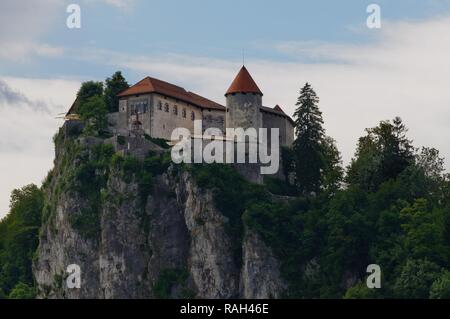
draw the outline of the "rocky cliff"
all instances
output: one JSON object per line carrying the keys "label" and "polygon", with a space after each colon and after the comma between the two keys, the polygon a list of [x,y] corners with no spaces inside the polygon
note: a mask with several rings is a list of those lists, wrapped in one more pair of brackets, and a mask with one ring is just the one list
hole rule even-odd
{"label": "rocky cliff", "polygon": [[[44,184],[46,202],[39,246],[32,265],[40,298],[279,298],[286,287],[280,275],[279,262],[257,234],[242,225],[242,236],[235,236],[229,230],[233,221],[217,208],[213,190],[199,186],[190,170],[172,165],[164,152],[156,153],[142,161],[118,155],[101,139],[73,137],[63,130],[55,137],[56,151],[55,165]],[[67,265],[78,264],[81,270],[81,287],[69,289],[66,284]]]}

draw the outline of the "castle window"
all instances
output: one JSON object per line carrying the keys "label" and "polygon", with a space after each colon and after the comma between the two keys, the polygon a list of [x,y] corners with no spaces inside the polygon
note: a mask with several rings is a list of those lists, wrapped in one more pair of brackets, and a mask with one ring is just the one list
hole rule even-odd
{"label": "castle window", "polygon": [[162,101],[158,101],[158,110],[162,110]]}
{"label": "castle window", "polygon": [[165,112],[169,112],[169,104],[167,103],[165,103]]}
{"label": "castle window", "polygon": [[143,113],[147,113],[147,109],[148,103],[147,101],[142,101],[140,107],[140,112]]}
{"label": "castle window", "polygon": [[191,115],[191,120],[195,120],[195,114],[192,110]]}
{"label": "castle window", "polygon": [[174,115],[178,115],[178,108],[176,104],[173,108],[173,113]]}
{"label": "castle window", "polygon": [[182,111],[182,117],[185,118],[186,118],[186,109],[183,108]]}

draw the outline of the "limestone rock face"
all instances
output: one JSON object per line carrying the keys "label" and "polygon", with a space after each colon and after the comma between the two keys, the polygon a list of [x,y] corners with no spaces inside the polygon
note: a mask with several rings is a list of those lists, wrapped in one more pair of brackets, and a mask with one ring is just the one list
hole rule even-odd
{"label": "limestone rock face", "polygon": [[248,231],[245,237],[243,245],[243,262],[241,274],[241,294],[242,298],[254,299],[281,298],[283,292],[287,287],[283,281],[279,270],[280,266],[278,261],[271,251],[259,237],[255,232]]}
{"label": "limestone rock face", "polygon": [[239,271],[235,264],[233,257],[231,243],[233,239],[228,236],[224,228],[227,218],[214,208],[211,192],[203,192],[197,187],[188,173],[183,173],[179,183],[175,186],[176,190],[177,196],[181,202],[185,203],[182,211],[184,216],[184,221],[189,233],[190,243],[188,250],[188,263],[191,276],[197,292],[197,296],[201,298],[230,298],[239,296],[238,288],[239,284]]}
{"label": "limestone rock face", "polygon": [[[231,238],[225,229],[229,219],[214,206],[212,190],[198,188],[189,170],[175,170],[172,166],[164,173],[153,177],[152,189],[144,199],[139,194],[139,184],[135,177],[124,181],[124,172],[117,168],[111,169],[104,187],[100,190],[101,202],[96,230],[91,237],[81,232],[73,225],[76,217],[92,207],[92,203],[76,191],[63,189],[58,191],[58,186],[63,178],[62,150],[57,150],[53,180],[47,188],[47,202],[54,202],[54,210],[42,228],[39,246],[33,264],[33,270],[41,298],[184,298],[278,298],[286,287],[280,275],[279,263],[271,251],[255,233],[246,231],[242,245],[242,259],[237,261],[233,252],[233,245],[238,238]],[[81,272],[81,288],[69,289],[66,282],[67,267],[72,264],[80,265]]]}

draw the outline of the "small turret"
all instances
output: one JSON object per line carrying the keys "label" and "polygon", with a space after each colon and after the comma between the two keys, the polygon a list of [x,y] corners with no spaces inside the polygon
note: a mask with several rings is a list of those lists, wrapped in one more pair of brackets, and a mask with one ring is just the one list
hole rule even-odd
{"label": "small turret", "polygon": [[231,84],[225,95],[226,99],[226,127],[233,128],[238,128],[238,127],[246,129],[252,127],[256,129],[260,128],[262,124],[262,119],[260,110],[262,106],[262,93],[248,71],[245,66],[243,66]]}

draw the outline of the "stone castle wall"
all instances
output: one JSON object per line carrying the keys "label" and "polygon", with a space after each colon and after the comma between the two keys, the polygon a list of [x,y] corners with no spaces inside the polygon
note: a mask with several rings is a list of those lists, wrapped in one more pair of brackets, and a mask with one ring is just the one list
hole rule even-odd
{"label": "stone castle wall", "polygon": [[[265,112],[261,108],[262,99],[260,95],[251,93],[245,94],[228,94],[227,99],[227,111],[212,109],[202,109],[191,104],[155,93],[122,98],[119,102],[119,112],[107,115],[111,133],[126,136],[134,119],[133,113],[135,109],[139,110],[139,119],[145,133],[153,137],[170,140],[173,130],[178,127],[184,127],[194,133],[194,120],[202,119],[203,131],[212,127],[221,129],[224,134],[226,127],[241,127],[246,128],[250,127],[279,128],[280,132],[280,145],[287,146],[292,145],[294,134],[293,125],[286,117],[269,112]],[[270,142],[270,129],[267,136]]]}
{"label": "stone castle wall", "polygon": [[268,129],[268,135],[267,137],[270,144],[271,138],[271,128],[279,128],[279,141],[281,146],[291,146],[293,142],[294,134],[294,129],[293,125],[290,120],[289,120],[284,116],[275,114],[271,112],[262,111],[262,127]]}
{"label": "stone castle wall", "polygon": [[226,104],[227,108],[226,119],[226,127],[234,128],[237,127],[247,128],[252,127],[257,128],[261,127],[262,121],[262,116],[260,110],[262,103],[262,96],[258,94],[248,93],[247,94],[241,93],[235,94],[228,94],[226,97]]}

